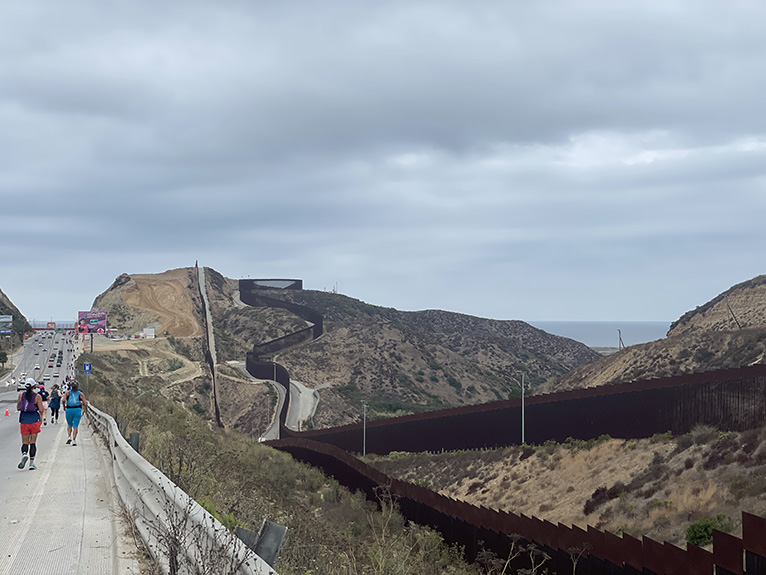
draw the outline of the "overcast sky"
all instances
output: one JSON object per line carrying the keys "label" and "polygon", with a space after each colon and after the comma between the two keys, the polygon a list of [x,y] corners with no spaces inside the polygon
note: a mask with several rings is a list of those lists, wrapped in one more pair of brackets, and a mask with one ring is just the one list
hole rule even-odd
{"label": "overcast sky", "polygon": [[232,278],[303,278],[306,289],[332,289],[369,303],[404,310],[439,309],[498,319],[671,321],[737,283],[765,272],[766,224],[766,4],[761,2],[639,1],[330,1],[321,3],[258,1],[4,1],[0,5],[0,287],[30,320],[72,319],[123,273],[155,273],[199,263]]}

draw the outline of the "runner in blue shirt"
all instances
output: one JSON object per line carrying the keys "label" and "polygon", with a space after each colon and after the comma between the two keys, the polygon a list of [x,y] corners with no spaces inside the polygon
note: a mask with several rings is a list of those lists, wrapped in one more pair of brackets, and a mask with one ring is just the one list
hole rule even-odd
{"label": "runner in blue shirt", "polygon": [[76,441],[78,433],[79,424],[82,414],[83,407],[87,407],[87,401],[83,393],[79,389],[79,384],[74,380],[70,385],[70,388],[64,395],[63,401],[67,423],[67,432],[68,438],[66,443],[75,446],[77,445]]}

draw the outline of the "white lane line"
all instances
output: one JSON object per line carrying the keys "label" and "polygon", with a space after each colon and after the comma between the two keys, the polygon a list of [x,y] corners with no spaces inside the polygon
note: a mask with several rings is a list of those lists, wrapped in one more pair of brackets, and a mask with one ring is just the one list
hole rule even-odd
{"label": "white lane line", "polygon": [[13,539],[13,543],[10,548],[11,550],[7,558],[3,558],[3,565],[0,569],[0,574],[4,575],[8,575],[19,551],[21,551],[21,543],[26,539],[28,531],[32,525],[32,521],[38,511],[48,479],[54,466],[56,457],[60,443],[59,437],[66,427],[62,426],[53,441],[53,447],[39,477],[38,483],[23,518],[20,522],[21,528]]}

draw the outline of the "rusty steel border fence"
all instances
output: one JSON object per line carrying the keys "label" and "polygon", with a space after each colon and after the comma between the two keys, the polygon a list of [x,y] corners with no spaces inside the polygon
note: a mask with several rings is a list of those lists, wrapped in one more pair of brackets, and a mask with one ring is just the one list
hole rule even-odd
{"label": "rusty steel border fence", "polygon": [[[533,543],[552,558],[545,566],[553,573],[570,573],[572,569],[570,553],[583,553],[577,568],[577,575],[766,575],[766,519],[742,511],[742,538],[717,531],[713,531],[713,551],[708,551],[690,543],[685,550],[669,543],[659,543],[647,537],[639,539],[626,534],[618,535],[589,526],[585,529],[572,525],[555,524],[545,520],[473,505],[447,497],[429,489],[390,477],[366,464],[348,452],[331,445],[302,438],[291,438],[268,443],[274,447],[291,454],[294,458],[320,468],[349,489],[362,491],[373,501],[381,488],[388,490],[395,499],[403,516],[412,521],[439,530],[447,543],[460,545],[468,562],[475,560],[482,549],[490,550],[502,558],[506,557],[513,543]],[[511,563],[514,569],[529,568],[525,557],[521,556]],[[520,536],[522,541],[515,541],[515,536]]]}
{"label": "rusty steel border fence", "polygon": [[[447,497],[426,488],[392,478],[359,460],[353,453],[361,451],[363,424],[297,433],[285,427],[287,400],[279,416],[282,439],[266,443],[322,470],[348,488],[361,491],[374,501],[380,489],[389,490],[406,519],[438,529],[447,542],[462,546],[466,559],[472,562],[483,548],[505,558],[516,538],[534,544],[552,557],[545,567],[560,575],[572,571],[570,552],[583,552],[577,567],[577,575],[766,575],[766,519],[742,511],[742,538],[714,530],[712,552],[688,543],[686,549],[644,537],[639,539],[626,534],[618,535],[589,526],[585,529],[470,504]],[[690,431],[695,424],[707,424],[722,430],[740,431],[761,426],[766,422],[766,365],[756,365],[742,368],[704,372],[534,396],[526,398],[525,437],[530,443],[543,444],[546,440],[589,439],[605,434],[621,438],[641,438],[668,431],[678,435]],[[514,399],[370,422],[366,424],[366,445],[368,453],[494,448],[520,443],[521,400]],[[322,316],[316,310],[257,294],[258,285],[240,279],[240,297],[245,304],[283,307],[314,323],[314,339],[323,332]],[[289,392],[289,373],[284,366],[263,360],[263,355],[276,351],[266,342],[247,354],[247,369],[255,378],[275,379]],[[529,568],[522,556],[511,563],[514,569]],[[280,346],[292,344],[290,336],[281,338]]]}
{"label": "rusty steel border fence", "polygon": [[[697,424],[706,424],[724,431],[740,431],[761,426],[766,422],[766,364],[747,367],[706,372],[561,392],[528,397],[525,406],[525,438],[528,443],[541,444],[548,440],[563,442],[568,438],[589,439],[604,435],[626,439],[646,437],[670,431],[675,435],[687,433]],[[394,451],[429,451],[492,448],[521,444],[521,399],[484,403],[370,422],[366,423],[366,449],[368,453],[384,454]],[[357,423],[333,428],[300,432],[283,429],[283,437],[302,437],[329,444],[353,452],[362,452],[363,423]]]}

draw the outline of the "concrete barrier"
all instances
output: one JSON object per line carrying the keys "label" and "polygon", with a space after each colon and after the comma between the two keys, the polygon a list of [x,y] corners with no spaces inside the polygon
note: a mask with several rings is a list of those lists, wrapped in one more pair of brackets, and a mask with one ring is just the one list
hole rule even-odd
{"label": "concrete barrier", "polygon": [[112,417],[89,404],[86,412],[95,429],[102,437],[111,455],[115,482],[121,500],[150,552],[159,563],[165,573],[172,575],[189,575],[200,572],[212,572],[230,575],[276,575],[275,571],[264,561],[249,549],[209,513],[133,449],[120,433],[117,423]]}

